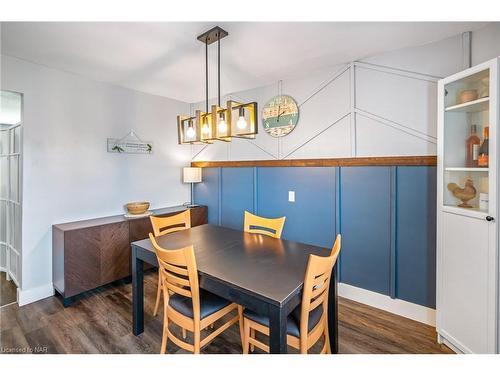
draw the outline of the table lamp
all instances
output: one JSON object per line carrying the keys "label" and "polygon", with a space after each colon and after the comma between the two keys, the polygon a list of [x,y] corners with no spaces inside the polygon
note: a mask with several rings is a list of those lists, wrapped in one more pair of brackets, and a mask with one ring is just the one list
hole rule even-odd
{"label": "table lamp", "polygon": [[196,207],[197,205],[193,203],[194,189],[194,183],[197,183],[202,182],[202,172],[201,168],[195,167],[184,167],[183,170],[183,182],[186,183],[190,183],[191,185],[191,199],[189,204],[186,204],[187,207]]}

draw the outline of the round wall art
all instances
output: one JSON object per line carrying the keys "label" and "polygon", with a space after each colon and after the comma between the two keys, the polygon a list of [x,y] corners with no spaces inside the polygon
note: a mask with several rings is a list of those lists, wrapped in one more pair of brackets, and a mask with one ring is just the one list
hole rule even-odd
{"label": "round wall art", "polygon": [[290,133],[296,127],[299,117],[299,109],[295,100],[290,95],[278,95],[269,100],[264,107],[262,113],[262,118],[264,130],[273,137],[281,137]]}

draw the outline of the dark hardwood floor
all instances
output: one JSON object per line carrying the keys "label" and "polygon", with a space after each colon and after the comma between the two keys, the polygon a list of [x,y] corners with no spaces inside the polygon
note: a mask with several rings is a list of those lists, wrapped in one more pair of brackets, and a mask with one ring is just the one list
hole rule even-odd
{"label": "dark hardwood floor", "polygon": [[[156,318],[152,316],[155,299],[157,274],[151,271],[145,276],[145,332],[137,337],[132,334],[131,325],[132,315],[131,296],[131,284],[118,282],[87,293],[68,308],[64,308],[60,299],[56,297],[51,297],[20,308],[16,304],[0,309],[0,353],[26,352],[43,353],[158,353],[160,349],[162,326],[162,310]],[[452,353],[449,349],[436,343],[435,328],[346,299],[340,299],[339,318],[340,353]],[[238,326],[234,325],[202,350],[203,353],[242,353]],[[181,353],[178,347],[169,341],[168,353]],[[318,352],[322,343],[318,343],[311,352]]]}
{"label": "dark hardwood floor", "polygon": [[7,281],[5,272],[0,272],[0,307],[11,303],[17,301],[17,288],[13,281]]}

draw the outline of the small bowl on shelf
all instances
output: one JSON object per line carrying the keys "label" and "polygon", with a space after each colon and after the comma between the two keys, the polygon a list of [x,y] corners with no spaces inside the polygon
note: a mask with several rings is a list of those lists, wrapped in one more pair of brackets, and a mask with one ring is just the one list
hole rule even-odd
{"label": "small bowl on shelf", "polygon": [[474,89],[472,90],[464,90],[459,93],[458,101],[460,105],[461,104],[466,103],[478,99],[478,91]]}
{"label": "small bowl on shelf", "polygon": [[127,203],[126,206],[128,213],[132,215],[138,215],[143,214],[149,209],[150,203],[151,202],[130,202],[132,203]]}

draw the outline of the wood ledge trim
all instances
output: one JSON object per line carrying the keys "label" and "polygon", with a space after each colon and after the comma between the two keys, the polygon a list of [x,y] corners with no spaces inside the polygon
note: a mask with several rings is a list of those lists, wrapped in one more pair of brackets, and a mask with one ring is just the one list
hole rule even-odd
{"label": "wood ledge trim", "polygon": [[201,161],[191,162],[191,167],[200,167],[204,168],[213,167],[342,167],[365,166],[437,166],[437,156],[390,156],[388,157],[366,157],[344,158],[305,159],[260,160],[228,161]]}

